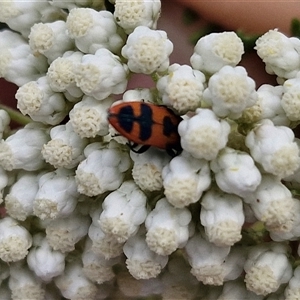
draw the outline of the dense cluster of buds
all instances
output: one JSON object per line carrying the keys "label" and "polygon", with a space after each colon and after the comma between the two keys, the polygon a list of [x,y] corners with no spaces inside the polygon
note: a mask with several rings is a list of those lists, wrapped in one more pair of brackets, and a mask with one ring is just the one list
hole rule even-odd
{"label": "dense cluster of buds", "polygon": [[[243,66],[238,66],[244,52],[243,43],[235,32],[212,33],[199,39],[190,60],[191,65],[170,64],[169,57],[174,48],[165,31],[155,29],[161,8],[160,0],[112,0],[113,12],[107,10],[105,1],[72,1],[42,0],[22,1],[8,0],[0,2],[0,21],[9,27],[0,32],[0,76],[19,86],[16,96],[18,111],[31,120],[23,127],[15,131],[9,130],[10,116],[4,109],[0,110],[0,202],[3,208],[0,223],[0,299],[131,299],[156,296],[165,299],[249,299],[253,300],[278,299],[294,300],[300,298],[300,269],[299,265],[300,215],[299,189],[300,185],[300,142],[292,131],[300,122],[300,39],[287,37],[274,28],[257,39],[255,49],[266,66],[266,72],[277,77],[278,86],[264,84],[258,88]],[[129,101],[140,100],[168,106],[183,118],[178,128],[183,152],[173,158],[163,150],[152,148],[141,154],[130,151],[125,138],[117,134],[107,121],[107,110],[117,100]],[[153,77],[153,88],[126,89],[133,72]]]}

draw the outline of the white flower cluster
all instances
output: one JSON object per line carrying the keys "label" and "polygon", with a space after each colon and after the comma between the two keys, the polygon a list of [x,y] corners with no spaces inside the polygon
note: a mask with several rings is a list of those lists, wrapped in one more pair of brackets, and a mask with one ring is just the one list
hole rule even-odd
{"label": "white flower cluster", "polygon": [[[110,0],[115,12],[106,10],[104,1],[49,1],[45,0],[23,1],[8,0],[0,2],[0,20],[10,28],[0,31],[0,76],[20,86],[16,94],[18,111],[32,120],[21,129],[9,130],[10,118],[6,111],[0,109],[0,299],[137,299],[160,296],[164,299],[270,299],[300,299],[300,246],[300,143],[292,130],[300,121],[300,40],[286,36],[275,29],[258,38],[255,49],[266,65],[266,71],[277,76],[278,86],[264,85],[257,88],[244,67],[238,66],[244,51],[243,43],[235,32],[212,33],[198,40],[189,65],[169,64],[173,46],[165,31],[155,30],[161,7],[160,0]],[[167,106],[182,117],[178,130],[182,152],[172,158],[164,150],[151,148],[144,153],[135,153],[125,146],[126,141],[109,126],[106,111],[121,97],[126,102],[141,100]],[[132,72],[151,76],[155,81],[153,89],[126,90]],[[163,124],[161,130],[153,133],[155,138],[165,140]]]}

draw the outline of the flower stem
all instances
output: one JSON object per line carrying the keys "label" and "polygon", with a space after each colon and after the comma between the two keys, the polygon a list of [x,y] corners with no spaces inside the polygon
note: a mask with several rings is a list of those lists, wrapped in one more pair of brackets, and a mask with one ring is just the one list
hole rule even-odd
{"label": "flower stem", "polygon": [[0,109],[2,109],[6,111],[9,115],[12,121],[14,121],[19,124],[21,125],[25,125],[31,122],[32,120],[28,117],[23,115],[18,111],[7,106],[2,104],[0,104]]}

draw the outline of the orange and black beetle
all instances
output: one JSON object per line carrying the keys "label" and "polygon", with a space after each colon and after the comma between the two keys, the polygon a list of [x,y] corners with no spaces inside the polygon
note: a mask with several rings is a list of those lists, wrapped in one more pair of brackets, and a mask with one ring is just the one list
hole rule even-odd
{"label": "orange and black beetle", "polygon": [[[132,101],[128,102],[123,102],[112,106],[108,111],[108,121],[119,133],[133,143],[129,144],[131,149],[137,153],[141,153],[147,150],[150,146],[154,146],[158,148],[165,149],[172,156],[179,154],[182,150],[180,142],[180,137],[177,130],[179,124],[182,120],[182,118],[174,113],[170,108],[162,105],[156,105],[139,101]],[[139,144],[144,145],[138,150],[133,149]]]}

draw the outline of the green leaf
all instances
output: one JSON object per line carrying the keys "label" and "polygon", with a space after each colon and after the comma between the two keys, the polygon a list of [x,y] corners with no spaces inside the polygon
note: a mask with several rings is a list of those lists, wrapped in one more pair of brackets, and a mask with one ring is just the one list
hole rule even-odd
{"label": "green leaf", "polygon": [[296,18],[292,19],[290,26],[290,31],[292,36],[300,38],[300,19]]}

